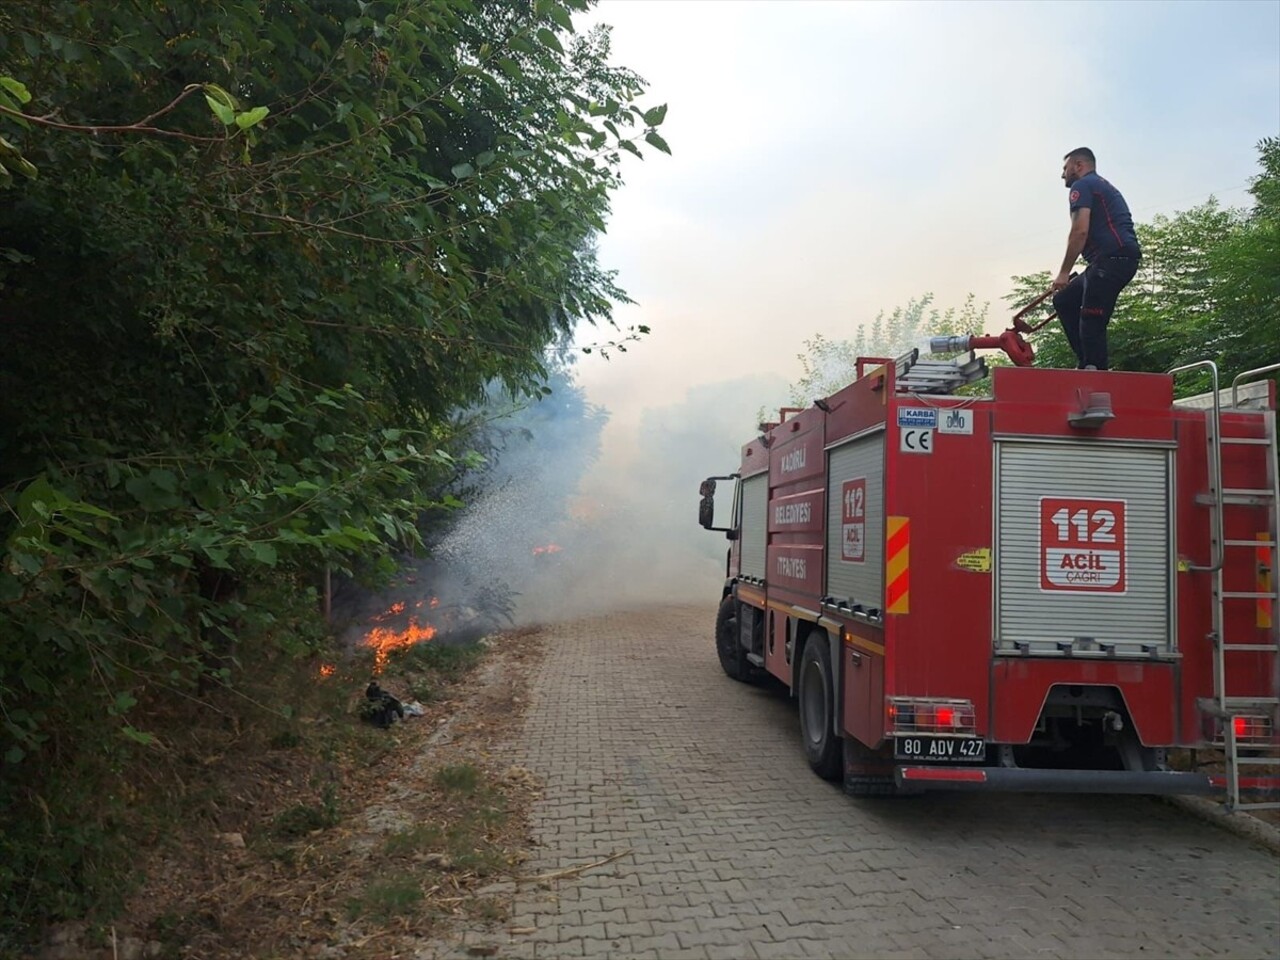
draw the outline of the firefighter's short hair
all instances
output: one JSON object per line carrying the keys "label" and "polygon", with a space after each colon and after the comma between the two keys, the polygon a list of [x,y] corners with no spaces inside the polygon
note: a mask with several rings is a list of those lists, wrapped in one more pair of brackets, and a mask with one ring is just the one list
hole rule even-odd
{"label": "firefighter's short hair", "polygon": [[1096,158],[1092,150],[1087,147],[1079,147],[1072,150],[1064,156],[1063,160],[1079,160],[1084,161],[1092,166],[1096,166]]}

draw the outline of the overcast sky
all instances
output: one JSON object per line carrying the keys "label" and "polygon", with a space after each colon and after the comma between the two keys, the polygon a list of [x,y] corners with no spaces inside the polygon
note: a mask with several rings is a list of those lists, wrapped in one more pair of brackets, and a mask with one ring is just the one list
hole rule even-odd
{"label": "overcast sky", "polygon": [[[607,363],[590,356],[579,364],[579,381],[613,415],[605,436],[606,468],[642,444],[636,433],[644,411],[683,404],[691,388],[736,380],[744,428],[732,445],[745,441],[756,409],[800,373],[796,355],[815,332],[846,338],[877,314],[930,291],[940,306],[959,305],[969,291],[993,305],[987,332],[1003,330],[1008,315],[1001,301],[1011,274],[1058,268],[1069,224],[1060,161],[1067,149],[1086,144],[1098,154],[1099,172],[1120,187],[1139,221],[1192,206],[1214,195],[1229,206],[1247,204],[1246,181],[1257,172],[1255,142],[1280,132],[1280,1],[1199,2],[880,2],[772,0],[605,0],[577,25],[613,24],[613,62],[632,68],[649,82],[645,105],[670,104],[662,133],[674,152],[628,163],[599,256],[638,304],[616,311],[620,325],[648,324],[653,334]],[[708,463],[706,473],[736,465]]]}

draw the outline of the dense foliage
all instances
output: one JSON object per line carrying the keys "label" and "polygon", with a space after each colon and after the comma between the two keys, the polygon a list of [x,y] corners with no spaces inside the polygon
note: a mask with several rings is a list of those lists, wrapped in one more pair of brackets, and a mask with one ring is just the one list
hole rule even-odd
{"label": "dense foliage", "polygon": [[587,0],[198,0],[137,3],[16,0],[0,5],[0,674],[0,914],[11,924],[78,912],[99,897],[108,821],[78,815],[77,779],[90,764],[114,770],[124,750],[151,739],[130,717],[137,703],[165,696],[198,697],[210,682],[230,683],[248,646],[300,644],[320,569],[347,570],[420,545],[419,517],[455,501],[436,494],[455,474],[452,412],[476,403],[495,380],[520,393],[540,391],[546,345],[581,322],[610,322],[610,303],[623,297],[592,254],[591,235],[602,228],[623,153],[667,147],[656,131],[666,107],[640,109],[641,79],[610,64],[607,28],[576,36],[571,17]]}

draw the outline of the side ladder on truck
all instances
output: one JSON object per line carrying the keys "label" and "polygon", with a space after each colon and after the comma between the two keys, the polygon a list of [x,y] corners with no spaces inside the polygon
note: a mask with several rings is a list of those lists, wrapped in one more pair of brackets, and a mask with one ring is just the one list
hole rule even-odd
{"label": "side ladder on truck", "polygon": [[[1280,641],[1276,606],[1280,596],[1276,574],[1280,536],[1280,478],[1275,411],[1262,408],[1263,437],[1223,437],[1221,396],[1216,365],[1209,360],[1173,369],[1172,374],[1203,367],[1212,373],[1213,394],[1182,402],[1189,406],[1205,405],[1210,491],[1197,500],[1209,507],[1213,550],[1209,566],[1191,568],[1213,574],[1212,634],[1214,695],[1212,702],[1203,705],[1222,721],[1227,809],[1280,809],[1280,800],[1242,801],[1241,790],[1250,780],[1247,772],[1251,767],[1280,764],[1280,747],[1274,735],[1280,697],[1237,696],[1230,693],[1237,655],[1266,655],[1271,663],[1270,678],[1273,693],[1280,687]],[[1221,448],[1231,445],[1261,447],[1266,463],[1266,483],[1258,488],[1224,488]],[[1233,643],[1225,634],[1227,603],[1249,602],[1256,605],[1269,630],[1267,643]],[[1257,558],[1262,589],[1252,591],[1226,591],[1223,576],[1229,550],[1251,550]],[[1230,507],[1266,507],[1268,520],[1266,533],[1254,539],[1225,539],[1225,516]],[[1280,370],[1280,363],[1240,373],[1232,382],[1229,411],[1245,409],[1240,387],[1245,380]],[[1268,735],[1259,742],[1241,743],[1252,732],[1251,725],[1258,716],[1268,718],[1261,732]]]}

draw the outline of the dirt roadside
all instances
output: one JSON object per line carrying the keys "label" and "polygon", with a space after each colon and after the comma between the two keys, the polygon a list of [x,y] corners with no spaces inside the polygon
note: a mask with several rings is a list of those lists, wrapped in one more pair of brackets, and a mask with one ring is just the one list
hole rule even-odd
{"label": "dirt roadside", "polygon": [[[297,804],[288,787],[305,779],[276,758],[254,758],[228,792],[246,800],[244,811],[230,811],[212,828],[193,824],[190,832],[138,857],[147,879],[119,921],[97,929],[71,923],[53,932],[38,960],[224,960],[294,958],[369,960],[408,955],[426,937],[444,936],[455,921],[500,925],[510,914],[510,894],[529,849],[528,813],[540,790],[531,773],[512,762],[508,746],[520,729],[528,699],[530,677],[544,653],[544,636],[527,628],[492,637],[479,664],[427,707],[425,715],[400,722],[385,731],[365,728],[376,752],[336,761],[330,821],[317,813],[314,823],[295,814],[321,806]],[[331,722],[359,724],[354,713]]]}

